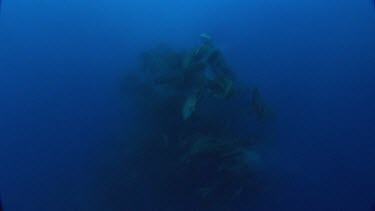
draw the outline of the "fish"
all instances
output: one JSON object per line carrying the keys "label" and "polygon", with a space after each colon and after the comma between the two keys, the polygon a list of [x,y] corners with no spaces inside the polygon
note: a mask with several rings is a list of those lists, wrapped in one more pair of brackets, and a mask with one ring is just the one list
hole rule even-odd
{"label": "fish", "polygon": [[182,109],[182,115],[184,120],[185,120],[189,119],[191,115],[195,112],[196,108],[196,105],[198,101],[198,99],[197,95],[190,95],[185,101],[185,102]]}
{"label": "fish", "polygon": [[264,123],[264,121],[273,119],[275,115],[274,113],[264,101],[262,96],[257,88],[253,88],[252,90],[251,97],[250,111],[255,115],[259,122]]}

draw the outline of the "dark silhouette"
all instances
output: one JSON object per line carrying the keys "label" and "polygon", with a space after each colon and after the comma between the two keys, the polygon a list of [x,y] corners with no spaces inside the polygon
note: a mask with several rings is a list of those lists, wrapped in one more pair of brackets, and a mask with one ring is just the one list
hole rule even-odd
{"label": "dark silhouette", "polygon": [[[263,189],[264,179],[260,171],[260,151],[257,150],[259,141],[258,133],[264,133],[257,129],[260,123],[252,120],[258,118],[264,126],[270,110],[266,105],[258,89],[254,89],[250,100],[247,85],[239,85],[234,73],[226,63],[224,56],[221,52],[213,43],[209,35],[201,34],[202,44],[190,49],[176,50],[163,44],[144,51],[139,57],[140,61],[139,68],[126,81],[126,93],[129,93],[130,100],[138,110],[134,129],[135,133],[133,139],[136,145],[135,150],[128,154],[130,160],[122,162],[130,165],[126,167],[126,175],[121,177],[125,181],[118,185],[119,189],[123,189],[125,194],[119,194],[115,192],[110,196],[111,200],[121,202],[126,200],[121,210],[161,210],[165,211],[186,210],[224,211],[229,210],[240,210],[256,201],[256,197]],[[250,115],[249,109],[254,110]]]}

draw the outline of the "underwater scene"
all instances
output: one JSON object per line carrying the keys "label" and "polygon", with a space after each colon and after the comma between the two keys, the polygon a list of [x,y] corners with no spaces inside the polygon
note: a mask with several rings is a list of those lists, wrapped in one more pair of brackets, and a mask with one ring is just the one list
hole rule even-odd
{"label": "underwater scene", "polygon": [[342,1],[326,0],[307,1],[285,0],[192,0],[134,1],[62,0],[0,0],[0,175],[0,211],[84,211],[88,210],[131,211],[375,211],[375,2],[371,0]]}

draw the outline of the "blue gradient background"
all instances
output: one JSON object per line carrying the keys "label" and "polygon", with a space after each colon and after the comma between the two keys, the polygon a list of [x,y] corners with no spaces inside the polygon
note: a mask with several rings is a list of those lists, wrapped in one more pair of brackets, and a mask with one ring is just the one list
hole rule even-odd
{"label": "blue gradient background", "polygon": [[274,143],[261,155],[270,176],[268,192],[260,197],[255,210],[293,210],[352,211],[370,210],[375,201],[375,10],[371,0],[342,1],[326,0],[307,1],[287,0],[216,0],[203,0],[123,1],[115,0],[101,1],[3,0],[0,22],[0,190],[5,211],[116,210],[106,193],[99,191],[103,186],[110,187],[122,180],[117,177],[105,177],[115,172],[127,173],[120,159],[135,140],[123,139],[137,120],[122,90],[125,72],[134,69],[138,53],[163,41],[177,48],[189,48],[199,43],[199,34],[204,32],[212,35],[217,46],[221,48],[233,70],[241,78],[259,87],[278,115]]}

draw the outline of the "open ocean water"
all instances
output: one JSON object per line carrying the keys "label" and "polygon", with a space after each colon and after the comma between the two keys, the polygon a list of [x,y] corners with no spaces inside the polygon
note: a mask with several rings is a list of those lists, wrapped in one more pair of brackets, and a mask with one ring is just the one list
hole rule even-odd
{"label": "open ocean water", "polygon": [[[1,0],[0,20],[0,203],[5,211],[111,210],[138,211],[180,211],[220,210],[220,200],[211,202],[211,208],[201,207],[187,196],[179,198],[167,193],[154,180],[147,172],[170,171],[172,167],[149,165],[165,155],[155,153],[134,162],[133,155],[136,150],[143,151],[139,137],[148,135],[150,126],[161,122],[152,118],[155,113],[147,114],[133,101],[143,94],[135,88],[129,90],[128,73],[136,71],[140,53],[163,42],[176,49],[190,49],[198,45],[202,33],[209,34],[224,56],[230,68],[241,82],[258,87],[268,104],[276,114],[267,138],[256,156],[262,177],[261,190],[240,199],[225,208],[234,211],[375,211],[375,2],[368,0],[320,0],[312,1],[280,0],[194,0],[132,1],[106,0],[57,1],[49,0]],[[246,125],[236,126],[233,131],[246,131]],[[163,141],[171,142],[163,132]],[[171,200],[161,202],[162,196]],[[137,169],[137,175],[129,169]]]}

